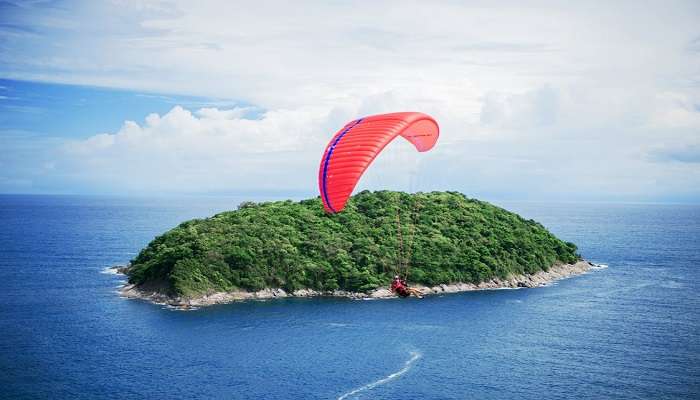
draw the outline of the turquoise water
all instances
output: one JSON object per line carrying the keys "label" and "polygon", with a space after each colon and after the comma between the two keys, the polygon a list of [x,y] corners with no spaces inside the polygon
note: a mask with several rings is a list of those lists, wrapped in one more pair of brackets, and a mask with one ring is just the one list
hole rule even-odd
{"label": "turquoise water", "polygon": [[234,208],[243,198],[138,199],[65,196],[0,196],[0,333],[0,398],[130,398],[401,399],[608,398],[629,399],[700,398],[700,206],[508,203],[498,204],[541,222],[561,238],[575,242],[587,259],[610,266],[539,289],[484,291],[406,300],[292,299],[224,305],[186,312],[117,297],[116,289],[123,277],[103,273],[106,267],[128,261],[149,239],[184,220]]}

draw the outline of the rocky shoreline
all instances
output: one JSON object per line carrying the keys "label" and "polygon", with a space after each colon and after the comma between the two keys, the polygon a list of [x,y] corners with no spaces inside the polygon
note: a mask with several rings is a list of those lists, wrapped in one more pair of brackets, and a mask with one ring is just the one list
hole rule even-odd
{"label": "rocky shoreline", "polygon": [[[226,292],[218,292],[194,298],[173,297],[156,290],[149,290],[126,283],[119,291],[120,295],[126,298],[146,300],[157,304],[166,305],[182,308],[199,307],[217,304],[222,304],[246,300],[265,300],[277,298],[298,297],[342,297],[356,299],[372,299],[393,298],[397,297],[387,288],[383,287],[368,293],[364,293],[341,291],[324,292],[308,289],[299,290],[289,293],[281,289],[266,289],[255,292],[240,291]],[[556,264],[547,271],[540,271],[533,274],[515,275],[503,280],[497,278],[477,284],[468,283],[444,284],[431,287],[419,285],[413,286],[427,295],[462,292],[466,291],[515,288],[531,288],[544,286],[554,281],[585,273],[597,265],[584,260],[572,264]],[[112,267],[117,273],[125,274],[129,268],[124,266]]]}

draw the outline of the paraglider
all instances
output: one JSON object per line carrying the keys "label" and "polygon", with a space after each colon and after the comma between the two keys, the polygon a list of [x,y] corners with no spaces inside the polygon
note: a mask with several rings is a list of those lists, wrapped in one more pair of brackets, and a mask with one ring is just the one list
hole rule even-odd
{"label": "paraglider", "polygon": [[405,298],[413,295],[419,298],[423,298],[423,294],[420,290],[413,288],[409,287],[404,279],[401,279],[399,275],[396,275],[393,280],[390,286],[391,291],[395,293],[399,296]]}
{"label": "paraglider", "polygon": [[435,144],[439,135],[439,128],[437,123],[431,116],[418,112],[401,112],[388,114],[376,115],[358,119],[350,122],[337,132],[327,145],[320,163],[318,177],[319,190],[325,210],[330,213],[337,213],[343,210],[353,190],[364,172],[385,147],[398,136],[402,136],[414,145],[419,152],[429,151]]}
{"label": "paraglider", "polygon": [[[336,133],[326,147],[320,162],[318,176],[318,183],[320,195],[325,211],[331,215],[343,211],[355,187],[366,170],[383,149],[397,137],[401,136],[413,144],[419,152],[426,152],[433,148],[439,136],[439,126],[433,118],[420,112],[401,112],[387,114],[375,115],[351,121]],[[415,296],[421,298],[422,294],[419,290],[409,287],[404,279],[397,275],[391,285],[391,291],[402,297]],[[404,274],[408,275],[408,266],[403,254],[400,215],[397,207],[397,237],[399,245],[398,251],[397,270],[405,269]]]}

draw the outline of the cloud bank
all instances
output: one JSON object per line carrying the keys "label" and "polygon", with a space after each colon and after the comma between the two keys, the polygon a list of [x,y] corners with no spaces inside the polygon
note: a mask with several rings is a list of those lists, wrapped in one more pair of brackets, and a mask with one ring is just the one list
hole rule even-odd
{"label": "cloud bank", "polygon": [[56,179],[100,190],[202,192],[275,188],[314,190],[317,163],[326,140],[346,121],[367,114],[418,109],[434,116],[441,123],[442,138],[433,152],[419,156],[401,144],[380,160],[362,186],[383,187],[405,179],[394,165],[412,163],[411,189],[459,189],[471,195],[538,198],[653,199],[700,199],[700,171],[694,154],[700,142],[700,8],[696,2],[653,3],[642,6],[635,2],[533,3],[376,2],[362,6],[353,3],[315,2],[306,4],[205,2],[147,2],[79,3],[64,7],[6,6],[5,18],[14,22],[1,28],[0,72],[4,77],[97,85],[134,90],[240,99],[262,110],[258,118],[248,118],[244,109],[205,108],[191,111],[178,106],[166,114],[149,116],[144,122],[126,122],[120,130],[62,144],[50,159]]}

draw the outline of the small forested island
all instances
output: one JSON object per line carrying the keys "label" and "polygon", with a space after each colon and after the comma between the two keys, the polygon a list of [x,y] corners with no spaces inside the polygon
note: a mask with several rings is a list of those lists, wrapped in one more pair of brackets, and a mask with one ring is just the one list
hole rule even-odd
{"label": "small forested island", "polygon": [[363,191],[352,197],[343,212],[334,215],[324,212],[320,198],[259,203],[244,202],[235,211],[223,212],[208,218],[188,221],[157,237],[120,271],[128,275],[128,283],[122,290],[122,295],[175,305],[206,305],[242,299],[322,295],[356,297],[388,297],[393,294],[386,288],[395,274],[407,275],[410,285],[420,288],[425,294],[502,287],[531,287],[587,270],[592,265],[581,259],[574,244],[557,239],[539,223],[485,202],[468,198],[457,192],[408,193],[387,191]]}

